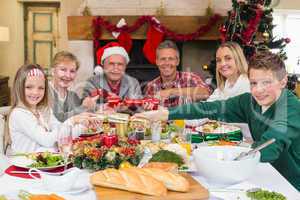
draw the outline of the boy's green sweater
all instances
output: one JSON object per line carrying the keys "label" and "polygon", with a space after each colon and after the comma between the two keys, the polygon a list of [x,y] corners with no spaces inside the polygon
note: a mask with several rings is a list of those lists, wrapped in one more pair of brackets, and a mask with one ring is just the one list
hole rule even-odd
{"label": "boy's green sweater", "polygon": [[198,119],[207,117],[213,119],[227,122],[248,123],[254,142],[253,146],[256,146],[272,138],[276,138],[276,142],[261,151],[261,162],[269,162],[293,185],[300,191],[300,102],[298,98],[285,88],[278,100],[274,103],[263,113],[260,106],[249,93],[246,93],[229,99],[224,101],[204,102],[189,104],[174,108],[169,108],[169,119]]}

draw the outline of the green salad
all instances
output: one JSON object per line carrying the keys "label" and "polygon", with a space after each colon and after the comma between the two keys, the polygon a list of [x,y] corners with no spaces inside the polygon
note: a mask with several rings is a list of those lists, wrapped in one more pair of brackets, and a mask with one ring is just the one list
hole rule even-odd
{"label": "green salad", "polygon": [[38,153],[31,155],[30,156],[31,159],[35,161],[27,167],[31,167],[38,168],[45,167],[50,167],[62,165],[64,162],[64,160],[62,156],[58,154],[54,154],[49,152],[41,152],[43,153]]}
{"label": "green salad", "polygon": [[247,192],[247,196],[252,200],[286,200],[286,197],[283,195],[279,193],[275,192],[271,192],[266,190],[259,189],[255,191],[249,191]]}
{"label": "green salad", "polygon": [[184,164],[184,161],[182,157],[175,153],[167,150],[160,150],[152,156],[152,158],[148,161],[151,162],[167,162],[176,163],[179,167]]}

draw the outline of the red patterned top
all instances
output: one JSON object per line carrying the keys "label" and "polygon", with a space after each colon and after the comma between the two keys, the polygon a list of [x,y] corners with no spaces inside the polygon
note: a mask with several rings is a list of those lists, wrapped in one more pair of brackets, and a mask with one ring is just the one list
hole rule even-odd
{"label": "red patterned top", "polygon": [[[175,88],[196,87],[202,87],[206,88],[211,92],[209,87],[201,78],[201,77],[192,72],[178,72],[177,71],[175,80],[169,83],[165,84],[163,82],[161,77],[160,76],[149,82],[146,87],[145,94],[146,97],[152,97],[158,92],[161,90],[166,89]],[[171,107],[176,106],[182,103],[184,103],[179,101],[180,97],[178,96],[171,96],[162,103],[166,107]]]}

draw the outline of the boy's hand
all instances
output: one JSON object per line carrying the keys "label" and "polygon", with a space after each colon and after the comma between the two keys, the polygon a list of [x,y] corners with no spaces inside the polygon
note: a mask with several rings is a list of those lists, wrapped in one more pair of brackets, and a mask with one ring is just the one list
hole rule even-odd
{"label": "boy's hand", "polygon": [[168,120],[169,111],[165,108],[160,106],[158,110],[148,111],[140,113],[135,114],[133,117],[134,118],[143,118],[147,119],[151,121],[157,121],[159,120],[164,121]]}

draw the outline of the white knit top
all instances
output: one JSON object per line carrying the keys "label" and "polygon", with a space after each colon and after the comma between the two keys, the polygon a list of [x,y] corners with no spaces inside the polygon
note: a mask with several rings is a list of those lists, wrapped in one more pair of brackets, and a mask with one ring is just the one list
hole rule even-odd
{"label": "white knit top", "polygon": [[40,113],[39,119],[30,111],[24,108],[17,107],[14,108],[9,117],[9,129],[12,141],[11,150],[14,153],[20,152],[25,153],[33,152],[50,151],[56,151],[56,142],[58,138],[59,131],[67,126],[72,121],[66,120],[63,124],[56,119],[51,109],[44,113]]}
{"label": "white knit top", "polygon": [[223,90],[218,89],[220,88],[215,89],[213,93],[207,100],[207,101],[224,100],[225,100],[232,97],[237,96],[244,93],[249,93],[250,91],[250,83],[248,77],[245,75],[240,75],[239,77],[233,86],[230,86],[230,85],[226,79],[225,84],[225,85]]}

